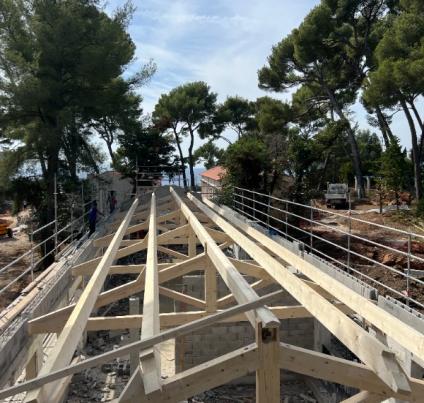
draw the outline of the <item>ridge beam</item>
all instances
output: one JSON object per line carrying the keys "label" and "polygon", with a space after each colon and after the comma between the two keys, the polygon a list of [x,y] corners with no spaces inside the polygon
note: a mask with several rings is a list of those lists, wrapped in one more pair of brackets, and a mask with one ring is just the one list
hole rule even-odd
{"label": "ridge beam", "polygon": [[[157,233],[156,210],[156,204],[155,193],[152,193],[149,223],[149,231],[145,278],[145,285],[143,303],[143,318],[141,330],[141,341],[150,338],[160,333],[159,298],[158,262],[157,253]],[[161,389],[161,359],[158,345],[154,345],[154,347],[140,352],[140,363],[142,371],[142,377],[145,394]]]}

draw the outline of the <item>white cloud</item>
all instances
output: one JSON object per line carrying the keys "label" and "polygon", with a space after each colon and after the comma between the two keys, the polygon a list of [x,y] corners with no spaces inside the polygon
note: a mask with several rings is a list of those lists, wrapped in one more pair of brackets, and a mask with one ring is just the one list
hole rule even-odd
{"label": "white cloud", "polygon": [[[208,83],[214,91],[218,93],[220,102],[230,95],[238,95],[252,99],[266,94],[257,87],[257,70],[264,65],[272,47],[300,23],[311,8],[318,4],[320,0],[300,0],[296,1],[268,0],[135,0],[137,10],[130,28],[130,33],[137,46],[137,60],[131,68],[132,72],[151,58],[158,64],[158,71],[149,85],[142,89],[143,109],[151,113],[160,95],[179,85],[191,81],[202,80]],[[409,135],[403,119],[398,119],[393,126],[396,134],[400,136],[403,144],[409,145]],[[355,105],[353,109],[355,119],[359,121],[361,127],[367,127],[365,110],[359,105]],[[115,0],[108,6],[109,10],[124,2]],[[288,94],[269,94],[276,97],[288,97]]]}

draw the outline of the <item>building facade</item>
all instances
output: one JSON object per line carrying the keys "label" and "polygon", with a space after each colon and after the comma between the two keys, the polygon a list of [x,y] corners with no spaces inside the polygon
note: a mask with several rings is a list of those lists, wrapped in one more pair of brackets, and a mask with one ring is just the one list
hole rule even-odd
{"label": "building facade", "polygon": [[201,192],[204,197],[211,198],[218,192],[222,189],[222,180],[226,173],[226,169],[221,166],[216,166],[201,173]]}

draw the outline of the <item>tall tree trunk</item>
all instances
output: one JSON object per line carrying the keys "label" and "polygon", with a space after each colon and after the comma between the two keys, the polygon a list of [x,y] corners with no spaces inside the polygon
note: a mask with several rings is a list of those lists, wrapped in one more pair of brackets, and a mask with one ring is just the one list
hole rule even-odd
{"label": "tall tree trunk", "polygon": [[400,99],[400,103],[407,119],[410,130],[411,135],[412,151],[414,170],[414,176],[415,194],[417,201],[421,199],[422,194],[421,171],[421,166],[420,155],[415,124],[406,102],[406,101],[401,94]]}
{"label": "tall tree trunk", "polygon": [[277,182],[278,176],[279,178],[279,174],[277,169],[274,169],[272,175],[272,179],[270,184],[270,188],[269,192],[271,196],[272,195],[274,191],[275,186]]}
{"label": "tall tree trunk", "polygon": [[185,169],[184,158],[180,143],[180,139],[177,130],[176,132],[176,128],[173,128],[173,130],[177,146],[179,154],[180,160],[180,164],[182,172],[183,178],[183,182],[184,188],[187,188],[187,179]]}
{"label": "tall tree trunk", "polygon": [[326,177],[325,176],[326,173],[329,160],[329,159],[331,152],[327,152],[324,162],[324,166],[318,182],[317,188],[316,188],[318,192],[321,188],[323,179]]}
{"label": "tall tree trunk", "polygon": [[189,157],[189,168],[190,172],[191,188],[194,192],[195,188],[195,184],[194,165],[193,149],[194,145],[194,133],[193,129],[189,126],[190,139],[190,143],[188,151]]}
{"label": "tall tree trunk", "polygon": [[380,107],[379,106],[375,107],[377,119],[379,124],[380,130],[383,136],[384,144],[385,142],[385,146],[387,149],[392,142],[393,142],[394,138],[394,136],[388,123]]}
{"label": "tall tree trunk", "polygon": [[[40,221],[40,225],[43,226],[51,222],[55,219],[55,202],[54,204],[55,196],[55,180],[57,180],[56,176],[58,171],[58,157],[59,153],[58,150],[51,150],[47,160],[47,168],[45,180],[46,181],[47,189],[46,208],[41,212]],[[41,250],[43,256],[46,256],[43,261],[43,267],[46,268],[54,262],[54,255],[53,251],[54,247],[54,238],[47,240]],[[49,225],[48,227],[41,231],[41,238],[44,240],[50,237],[54,234],[54,225]]]}
{"label": "tall tree trunk", "polygon": [[422,161],[423,153],[424,132],[424,125],[420,115],[413,101],[409,101],[409,103],[414,113],[414,115],[419,125],[421,133],[420,134],[420,139],[418,143],[419,144],[418,153],[419,158],[418,158],[420,162]]}
{"label": "tall tree trunk", "polygon": [[116,158],[114,153],[112,149],[112,143],[110,141],[106,141],[107,147],[110,157],[112,161],[112,166],[115,167],[116,165]]}
{"label": "tall tree trunk", "polygon": [[325,90],[333,107],[335,112],[342,121],[346,124],[348,139],[351,149],[351,155],[354,171],[358,182],[359,188],[359,197],[365,197],[365,191],[362,170],[360,155],[354,131],[351,126],[349,121],[342,110],[333,92],[328,87],[325,83],[321,83]]}

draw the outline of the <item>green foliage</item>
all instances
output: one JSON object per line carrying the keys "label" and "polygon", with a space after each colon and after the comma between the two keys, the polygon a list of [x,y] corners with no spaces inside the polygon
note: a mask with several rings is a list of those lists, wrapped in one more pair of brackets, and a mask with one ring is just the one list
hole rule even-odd
{"label": "green foliage", "polygon": [[287,134],[288,125],[293,119],[292,109],[289,104],[283,102],[269,97],[261,97],[256,100],[256,110],[255,119],[259,132],[264,136],[266,135]]}
{"label": "green foliage", "polygon": [[[135,181],[135,172],[139,166],[157,167],[160,166],[162,171],[171,172],[170,160],[171,155],[174,150],[168,137],[152,126],[146,125],[144,127],[142,123],[138,123],[127,130],[118,135],[118,140],[120,145],[116,152],[114,168],[125,176],[131,178]],[[159,168],[155,168],[156,173]]]}
{"label": "green foliage", "polygon": [[218,127],[218,133],[220,127],[221,131],[225,126],[230,128],[236,132],[238,139],[249,131],[255,128],[254,111],[254,103],[240,97],[237,96],[233,97],[228,97],[224,103],[217,109],[215,120],[218,124],[215,123],[215,127]]}
{"label": "green foliage", "polygon": [[224,150],[219,148],[214,145],[212,141],[209,141],[201,146],[195,150],[194,155],[195,160],[197,164],[202,162],[207,170],[215,166],[220,164],[224,154]]}
{"label": "green foliage", "polygon": [[226,178],[227,183],[236,186],[257,190],[263,190],[264,176],[267,172],[269,167],[269,161],[266,146],[261,140],[254,136],[243,136],[239,140],[228,147],[224,157],[223,164],[227,171]]}
{"label": "green foliage", "polygon": [[355,101],[365,77],[373,62],[373,51],[379,38],[378,31],[381,19],[390,10],[388,4],[371,0],[346,1],[342,0],[323,0],[319,5],[312,9],[300,25],[274,47],[266,65],[258,71],[259,87],[268,90],[281,92],[294,88],[298,89],[293,98],[293,105],[297,115],[299,125],[311,129],[312,122],[320,126],[324,117],[333,120],[339,119],[344,125],[350,152],[345,153],[351,160],[355,175],[361,182],[363,171],[362,164],[354,130],[348,117],[348,109]]}
{"label": "green foliage", "polygon": [[[85,167],[95,170],[102,159],[98,149],[90,139],[92,132],[90,128],[94,120],[106,114],[106,98],[114,98],[113,103],[118,105],[121,98],[115,94],[123,94],[121,75],[134,56],[135,46],[126,31],[132,8],[126,5],[111,18],[100,8],[96,0],[71,0],[67,1],[41,0],[34,1],[21,0],[17,1],[4,1],[0,3],[0,40],[2,44],[0,51],[0,85],[2,90],[0,97],[0,132],[15,145],[19,145],[21,152],[18,162],[21,169],[36,162],[42,174],[42,186],[48,194],[46,198],[47,216],[53,214],[53,176],[69,176],[77,180],[77,170]],[[102,114],[98,108],[103,108]]]}
{"label": "green foliage", "polygon": [[379,160],[383,151],[381,143],[378,137],[375,133],[372,133],[368,130],[358,130],[356,133],[356,138],[358,143],[358,147],[363,161],[364,174],[368,175],[372,175],[378,172],[379,168]]}
{"label": "green foliage", "polygon": [[185,174],[184,156],[181,147],[182,136],[189,136],[190,140],[188,151],[188,162],[190,170],[191,187],[195,188],[195,182],[194,169],[195,161],[193,151],[195,137],[195,133],[203,126],[209,126],[213,120],[215,115],[217,94],[210,91],[210,87],[205,83],[200,81],[186,84],[175,88],[167,94],[162,94],[157,104],[153,113],[153,120],[157,128],[163,132],[171,133],[177,146],[179,153],[181,168],[183,172],[184,186],[188,186]]}
{"label": "green foliage", "polygon": [[383,183],[387,190],[394,191],[396,194],[405,189],[409,182],[408,178],[409,174],[408,164],[405,152],[402,151],[397,138],[382,154],[380,160],[380,168],[379,172],[382,178]]}

